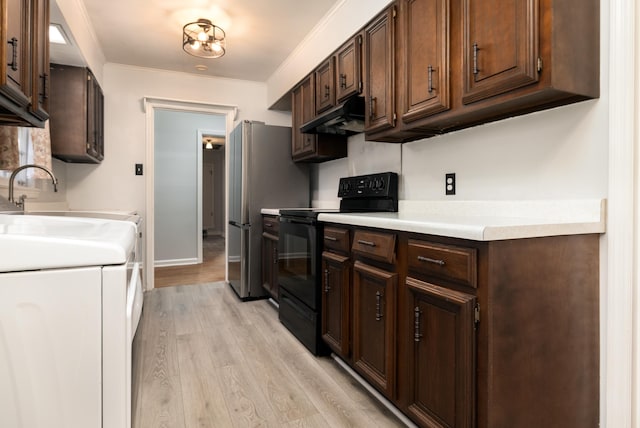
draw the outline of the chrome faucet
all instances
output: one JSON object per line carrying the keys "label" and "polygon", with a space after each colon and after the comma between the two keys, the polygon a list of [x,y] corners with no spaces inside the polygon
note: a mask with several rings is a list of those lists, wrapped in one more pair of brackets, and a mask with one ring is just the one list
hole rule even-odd
{"label": "chrome faucet", "polygon": [[24,196],[20,197],[18,201],[14,201],[14,183],[16,175],[21,171],[28,168],[35,168],[40,169],[46,172],[51,177],[54,190],[54,192],[57,192],[57,188],[58,180],[50,170],[42,166],[34,164],[26,164],[15,169],[12,173],[9,179],[9,190],[8,201],[14,204],[18,207],[24,209]]}

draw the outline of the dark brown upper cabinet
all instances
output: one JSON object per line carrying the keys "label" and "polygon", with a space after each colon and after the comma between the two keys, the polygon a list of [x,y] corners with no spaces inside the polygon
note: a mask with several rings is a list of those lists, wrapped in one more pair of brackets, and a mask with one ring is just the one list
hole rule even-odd
{"label": "dark brown upper cabinet", "polygon": [[44,123],[48,117],[46,88],[48,76],[48,52],[49,0],[4,0],[0,11],[3,27],[0,33],[0,56],[5,59],[0,63],[0,124],[5,125],[44,127]]}
{"label": "dark brown upper cabinet", "polygon": [[50,129],[51,133],[52,155],[57,158],[66,162],[77,163],[100,163],[104,157],[104,99],[102,91],[95,77],[88,68],[55,64],[51,64]]}
{"label": "dark brown upper cabinet", "polygon": [[362,35],[357,35],[342,46],[335,55],[336,71],[336,96],[337,102],[341,102],[352,96],[362,92]]}
{"label": "dark brown upper cabinet", "polygon": [[402,104],[400,109],[403,122],[409,122],[450,109],[450,64],[449,60],[450,48],[450,0],[400,0],[400,21],[399,25],[400,39],[403,44],[402,51],[404,55],[401,62],[404,65],[399,87],[401,94]]}
{"label": "dark brown upper cabinet", "polygon": [[395,87],[394,72],[395,62],[394,58],[395,52],[395,23],[396,7],[392,6],[381,13],[365,28],[363,44],[364,68],[365,124],[365,132],[368,136],[373,133],[394,127],[396,118],[395,109]]}
{"label": "dark brown upper cabinet", "polygon": [[345,136],[336,135],[314,134],[307,134],[300,131],[302,125],[315,117],[315,73],[309,73],[292,91],[292,144],[291,148],[292,158],[295,162],[320,162],[345,157],[347,156],[347,140]]}
{"label": "dark brown upper cabinet", "polygon": [[300,130],[300,126],[313,118],[315,109],[313,93],[314,89],[314,75],[310,74],[292,91],[292,117],[293,121],[292,140],[292,156],[294,160],[303,158],[314,153],[316,144],[316,135],[308,134],[303,134]]}
{"label": "dark brown upper cabinet", "polygon": [[464,80],[463,103],[469,103],[513,90],[537,82],[542,68],[542,59],[539,53],[539,0],[463,0],[463,27],[464,31],[463,48],[463,74]]}
{"label": "dark brown upper cabinet", "polygon": [[31,111],[34,116],[43,121],[49,118],[48,110],[49,102],[50,71],[49,54],[49,24],[50,20],[49,15],[50,11],[49,4],[49,0],[41,0],[34,3],[33,17],[31,31],[34,37],[33,49],[31,50],[32,56],[31,60],[34,65],[31,78],[32,80],[33,93],[31,107]]}
{"label": "dark brown upper cabinet", "polygon": [[[399,70],[397,83],[402,121],[377,140],[395,142],[419,139],[506,118],[599,97],[599,0],[567,0],[560,2],[548,0],[518,0],[496,1],[463,0],[459,2],[441,0],[400,0],[399,27]],[[439,61],[443,74],[432,71],[429,85],[429,63]],[[420,82],[419,73],[426,66],[426,78]],[[450,81],[446,83],[447,67]]]}
{"label": "dark brown upper cabinet", "polygon": [[335,86],[335,75],[334,58],[330,57],[315,70],[315,111],[316,115],[321,113],[335,106],[336,105]]}
{"label": "dark brown upper cabinet", "polygon": [[316,113],[322,112],[352,95],[358,81],[345,71],[358,66],[356,40],[362,35],[362,90],[365,104],[364,131],[367,141],[407,142],[507,118],[599,97],[600,63],[599,0],[397,0],[373,19],[340,49],[315,70],[314,76],[322,81],[316,83]]}

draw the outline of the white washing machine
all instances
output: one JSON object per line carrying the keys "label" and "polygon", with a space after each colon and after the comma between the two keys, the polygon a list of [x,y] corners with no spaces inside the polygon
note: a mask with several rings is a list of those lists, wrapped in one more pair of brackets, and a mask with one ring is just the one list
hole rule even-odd
{"label": "white washing machine", "polygon": [[89,428],[94,427],[119,428],[131,426],[131,356],[132,343],[142,309],[142,288],[139,265],[135,253],[137,232],[135,223],[91,218],[73,218],[27,215],[0,215],[0,346],[0,420],[0,426],[23,428]]}

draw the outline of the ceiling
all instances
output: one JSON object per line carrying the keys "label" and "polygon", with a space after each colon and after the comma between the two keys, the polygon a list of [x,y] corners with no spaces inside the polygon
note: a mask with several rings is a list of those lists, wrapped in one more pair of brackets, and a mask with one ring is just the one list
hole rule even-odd
{"label": "ceiling", "polygon": [[[83,0],[90,21],[98,41],[108,62],[159,69],[257,81],[266,81],[301,41],[339,0],[108,0]],[[200,18],[208,19],[225,30],[227,38],[227,51],[223,57],[215,59],[205,59],[193,57],[182,50],[182,26]],[[62,48],[52,44],[50,61],[79,66],[83,60],[76,47]],[[51,22],[61,24],[69,31],[54,1],[51,7]],[[201,65],[208,67],[204,72],[195,68]]]}

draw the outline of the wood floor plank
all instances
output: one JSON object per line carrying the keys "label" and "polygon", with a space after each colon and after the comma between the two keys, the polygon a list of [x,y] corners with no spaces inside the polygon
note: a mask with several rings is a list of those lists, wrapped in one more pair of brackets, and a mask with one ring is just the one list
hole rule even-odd
{"label": "wood floor plank", "polygon": [[257,381],[263,395],[271,407],[280,424],[312,415],[318,412],[302,389],[291,375],[281,364],[280,358],[273,352],[274,346],[264,337],[259,329],[255,328],[258,324],[254,324],[238,337],[238,343],[243,350],[248,364],[248,368]]}
{"label": "wood floor plank", "polygon": [[184,422],[183,401],[180,378],[179,376],[168,376],[170,377],[147,379],[143,380],[142,385],[143,392],[140,396],[140,427],[148,427],[186,428]]}
{"label": "wood floor plank", "polygon": [[222,389],[224,385],[218,376],[209,354],[208,339],[203,332],[178,336],[177,340],[184,416],[186,427],[208,428],[213,427],[232,427],[232,422],[227,410]]}
{"label": "wood floor plank", "polygon": [[265,427],[278,426],[275,420],[272,410],[260,394],[256,382],[247,372],[246,367],[239,365],[229,365],[221,368],[221,378],[225,387],[223,392],[228,411],[235,427],[241,428],[248,427]]}
{"label": "wood floor plank", "polygon": [[178,376],[179,372],[177,360],[176,339],[173,314],[171,307],[171,295],[167,293],[161,293],[157,289],[145,294],[145,308],[142,315],[146,319],[141,334],[147,345],[142,353],[143,362],[142,367],[142,378],[146,380],[154,378],[165,378],[171,376]]}
{"label": "wood floor plank", "polygon": [[[351,399],[337,383],[343,381],[342,376],[335,379],[328,377],[324,371],[318,364],[318,358],[310,354],[297,354],[285,359],[285,366],[294,373],[297,379],[303,387],[323,416],[329,422],[329,426],[344,427],[376,427],[375,419],[365,411],[361,410],[359,404]],[[381,415],[379,408],[376,415],[376,417]]]}
{"label": "wood floor plank", "polygon": [[193,293],[186,287],[170,287],[166,289],[171,295],[171,309],[173,313],[174,323],[174,327],[176,335],[180,335],[194,333],[202,331],[200,320],[196,317],[194,319],[192,312],[195,307],[193,297]]}

